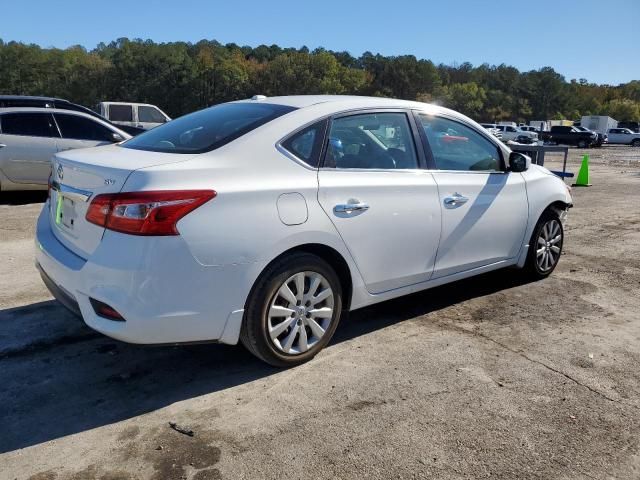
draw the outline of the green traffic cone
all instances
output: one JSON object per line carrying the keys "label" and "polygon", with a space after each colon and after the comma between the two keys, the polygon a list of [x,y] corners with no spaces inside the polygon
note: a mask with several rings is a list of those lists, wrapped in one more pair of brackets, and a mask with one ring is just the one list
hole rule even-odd
{"label": "green traffic cone", "polygon": [[579,172],[576,181],[572,186],[592,186],[589,182],[589,168],[588,164],[589,160],[589,154],[584,154],[583,158]]}

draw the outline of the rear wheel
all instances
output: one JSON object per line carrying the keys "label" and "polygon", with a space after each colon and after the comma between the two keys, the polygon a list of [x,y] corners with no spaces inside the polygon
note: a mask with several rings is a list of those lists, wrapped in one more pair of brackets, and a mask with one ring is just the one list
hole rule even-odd
{"label": "rear wheel", "polygon": [[633,140],[631,145],[635,147],[640,147],[640,139],[635,139]]}
{"label": "rear wheel", "polygon": [[584,140],[579,140],[577,146],[578,148],[582,148],[583,149],[588,147],[588,143]]}
{"label": "rear wheel", "polygon": [[543,213],[536,226],[531,239],[527,259],[525,265],[525,270],[527,274],[536,279],[540,279],[545,278],[551,274],[556,267],[561,256],[564,236],[563,226],[558,213],[554,210],[550,209]]}
{"label": "rear wheel", "polygon": [[246,306],[245,315],[241,332],[241,340],[247,349],[264,361],[274,366],[283,367],[295,366],[311,359],[329,342],[336,329],[342,313],[342,289],[337,275],[329,264],[317,256],[306,253],[294,253],[275,262],[261,275],[253,289]]}

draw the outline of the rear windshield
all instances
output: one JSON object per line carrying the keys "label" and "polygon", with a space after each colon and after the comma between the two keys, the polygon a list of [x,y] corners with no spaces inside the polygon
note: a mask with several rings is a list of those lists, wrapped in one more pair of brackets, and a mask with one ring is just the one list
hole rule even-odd
{"label": "rear windshield", "polygon": [[295,109],[294,107],[280,105],[259,103],[228,103],[219,105],[184,116],[148,131],[124,143],[121,147],[148,151],[190,154],[211,151],[224,145],[262,125]]}

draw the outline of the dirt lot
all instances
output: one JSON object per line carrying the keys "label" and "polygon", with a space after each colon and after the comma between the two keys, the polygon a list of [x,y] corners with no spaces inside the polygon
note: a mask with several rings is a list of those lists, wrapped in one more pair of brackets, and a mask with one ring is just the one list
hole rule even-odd
{"label": "dirt lot", "polygon": [[[640,478],[640,149],[609,147],[592,151],[592,188],[574,189],[575,207],[570,214],[564,255],[556,272],[546,281],[522,284],[512,272],[497,272],[355,312],[340,327],[332,344],[311,363],[283,372],[261,364],[241,348],[216,345],[173,347],[144,347],[122,344],[92,332],[50,299],[32,264],[32,234],[39,205],[33,195],[2,197],[0,219],[0,479],[114,479],[389,478]],[[194,431],[192,438],[169,428],[170,421]],[[577,171],[580,151],[571,150],[570,170]]]}

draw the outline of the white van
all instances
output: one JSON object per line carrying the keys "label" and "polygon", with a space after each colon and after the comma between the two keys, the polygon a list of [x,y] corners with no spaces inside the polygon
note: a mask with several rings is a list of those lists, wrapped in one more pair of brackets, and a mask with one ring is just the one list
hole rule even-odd
{"label": "white van", "polygon": [[154,105],[140,103],[120,102],[99,102],[96,107],[96,112],[108,119],[114,124],[123,125],[141,128],[148,130],[171,120],[171,118]]}

